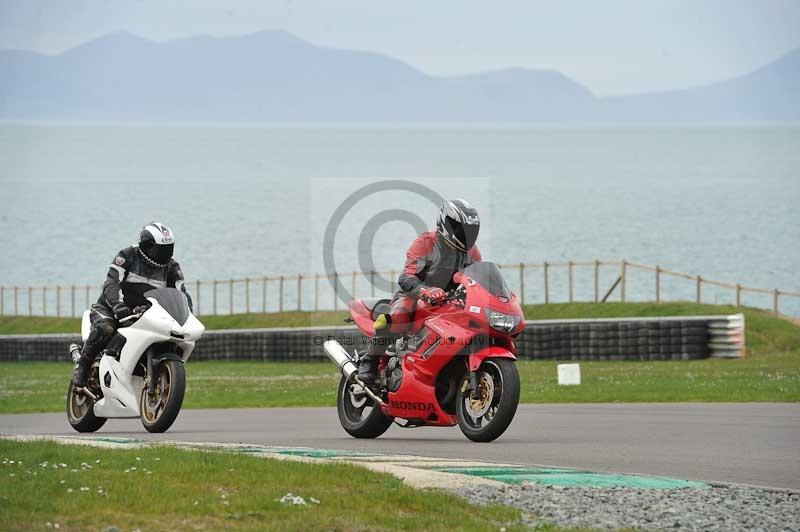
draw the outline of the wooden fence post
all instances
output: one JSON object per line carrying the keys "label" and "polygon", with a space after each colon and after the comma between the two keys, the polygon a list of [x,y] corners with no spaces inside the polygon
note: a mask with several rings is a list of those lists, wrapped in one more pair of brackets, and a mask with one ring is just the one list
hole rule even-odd
{"label": "wooden fence post", "polygon": [[655,271],[655,283],[656,299],[656,303],[660,303],[660,268],[657,264]]}
{"label": "wooden fence post", "polygon": [[[43,285],[42,292],[42,300],[43,316],[47,316],[46,303],[46,291],[47,287]],[[16,307],[16,286],[15,289],[15,314],[17,314]]]}
{"label": "wooden fence post", "polygon": [[356,297],[357,272],[353,270],[352,275],[352,288],[351,299],[355,299]]}
{"label": "wooden fence post", "polygon": [[233,305],[234,297],[234,280],[230,279],[228,285],[229,283],[229,314],[234,314],[234,309]]}
{"label": "wooden fence post", "polygon": [[267,309],[267,283],[268,279],[266,276],[262,276],[262,313],[266,313]]}
{"label": "wooden fence post", "polygon": [[89,309],[89,294],[91,286],[87,285],[85,287],[85,309]]}
{"label": "wooden fence post", "polygon": [[338,310],[338,292],[339,276],[338,272],[334,272],[334,311]]}
{"label": "wooden fence post", "polygon": [[314,310],[317,311],[319,310],[319,280],[320,276],[319,274],[315,274],[315,280],[314,289],[315,293],[314,298]]}
{"label": "wooden fence post", "polygon": [[283,275],[281,275],[279,279],[279,291],[280,289],[279,298],[279,312],[283,312],[284,304],[284,283],[285,279]]}
{"label": "wooden fence post", "polygon": [[71,311],[70,316],[72,317],[76,317],[75,312],[75,292],[76,288],[73,284],[71,287]]}
{"label": "wooden fence post", "polygon": [[524,270],[525,266],[524,262],[519,262],[519,273],[520,295],[522,305],[525,305],[525,295],[524,274]]}
{"label": "wooden fence post", "polygon": [[251,313],[250,312],[250,278],[246,276],[245,281],[245,309],[247,314]]}
{"label": "wooden fence post", "polygon": [[621,264],[621,302],[625,303],[626,297],[626,288],[627,266],[627,261],[624,259],[622,259]]}
{"label": "wooden fence post", "polygon": [[741,284],[737,283],[736,288],[736,306],[739,307],[741,306],[741,295],[742,289]]}
{"label": "wooden fence post", "polygon": [[218,280],[215,279],[213,282],[212,304],[213,308],[213,315],[217,315],[217,294]]}
{"label": "wooden fence post", "polygon": [[598,304],[599,298],[599,260],[595,258],[594,265],[594,302]]}
{"label": "wooden fence post", "polygon": [[32,316],[32,304],[33,288],[29,286],[28,289],[28,293],[27,297],[28,301],[28,316]]}
{"label": "wooden fence post", "polygon": [[773,292],[773,312],[777,315],[779,312],[779,297],[780,293],[778,289],[776,287]]}
{"label": "wooden fence post", "polygon": [[375,297],[375,277],[376,273],[373,269],[370,273],[371,297]]}
{"label": "wooden fence post", "polygon": [[696,277],[696,303],[700,304],[701,300],[701,288],[702,278],[699,274]]}
{"label": "wooden fence post", "polygon": [[195,284],[195,306],[196,312],[198,316],[201,314],[201,310],[200,306],[201,302],[201,281],[197,280]]}
{"label": "wooden fence post", "polygon": [[569,303],[573,303],[573,261],[569,259],[568,264],[568,291]]}
{"label": "wooden fence post", "polygon": [[56,288],[56,316],[60,318],[61,314],[61,287],[59,284]]}
{"label": "wooden fence post", "polygon": [[543,265],[544,277],[544,300],[545,304],[549,304],[549,289],[548,270],[549,266],[547,261],[544,261]]}
{"label": "wooden fence post", "polygon": [[5,288],[4,286],[0,286],[0,316],[5,315],[5,306],[4,302],[5,292]]}
{"label": "wooden fence post", "polygon": [[302,275],[298,273],[297,284],[297,312],[301,311],[302,291]]}

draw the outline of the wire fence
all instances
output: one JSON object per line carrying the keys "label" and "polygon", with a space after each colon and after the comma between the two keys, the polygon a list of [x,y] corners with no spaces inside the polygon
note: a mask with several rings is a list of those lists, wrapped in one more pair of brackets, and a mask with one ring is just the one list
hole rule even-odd
{"label": "wire fence", "polygon": [[[708,279],[700,276],[624,260],[600,260],[509,264],[500,265],[509,284],[524,304],[568,302],[641,301],[691,301],[740,306],[744,305],[769,309],[776,313],[800,314],[800,292],[758,288]],[[398,270],[385,271],[336,273],[329,278],[322,274],[266,276],[221,280],[200,280],[188,282],[187,287],[193,298],[196,315],[338,310],[346,308],[349,299],[364,297],[390,297],[397,286]],[[101,286],[79,285],[53,286],[0,286],[0,316],[38,316],[77,317],[97,299]],[[392,291],[382,290],[376,286],[393,286]],[[340,285],[346,287],[346,294],[335,288]]]}

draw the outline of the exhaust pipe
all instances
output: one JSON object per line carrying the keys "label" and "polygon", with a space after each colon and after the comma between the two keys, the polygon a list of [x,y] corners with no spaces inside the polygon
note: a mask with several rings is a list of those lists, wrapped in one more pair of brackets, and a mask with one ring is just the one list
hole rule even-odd
{"label": "exhaust pipe", "polygon": [[323,343],[323,349],[331,361],[336,364],[347,381],[353,381],[361,387],[366,395],[378,405],[385,406],[385,403],[357,377],[357,368],[350,356],[341,344],[335,340],[328,340]]}
{"label": "exhaust pipe", "polygon": [[350,380],[357,371],[357,367],[356,366],[347,352],[339,342],[335,340],[328,340],[323,343],[323,349],[331,361],[335,363],[347,380]]}

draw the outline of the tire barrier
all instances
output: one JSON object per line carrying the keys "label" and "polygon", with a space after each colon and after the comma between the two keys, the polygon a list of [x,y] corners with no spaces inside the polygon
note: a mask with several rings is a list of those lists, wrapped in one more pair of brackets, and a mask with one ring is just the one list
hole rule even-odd
{"label": "tire barrier", "polygon": [[[745,352],[744,315],[728,316],[587,319],[577,320],[532,320],[526,322],[526,328],[517,340],[518,357],[522,359],[577,360],[685,360],[711,357],[728,358],[743,357]],[[207,331],[198,343],[192,356],[194,360],[327,361],[322,352],[322,341],[336,339],[349,350],[366,348],[366,339],[354,326],[335,327],[309,327]],[[77,334],[46,334],[42,335],[0,335],[0,361],[65,361],[69,359],[67,345],[81,340]]]}

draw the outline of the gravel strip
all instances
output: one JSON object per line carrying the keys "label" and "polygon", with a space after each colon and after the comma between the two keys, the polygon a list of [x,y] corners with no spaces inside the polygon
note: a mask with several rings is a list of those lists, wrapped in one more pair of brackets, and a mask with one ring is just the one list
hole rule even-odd
{"label": "gravel strip", "polygon": [[548,523],[568,527],[589,527],[599,529],[633,528],[638,529],[719,531],[800,531],[800,493],[768,490],[738,486],[712,487],[708,489],[651,489],[568,487],[550,486],[533,483],[500,487],[479,486],[463,487],[453,491],[476,504],[502,504],[512,506],[539,517],[525,519],[532,526]]}

